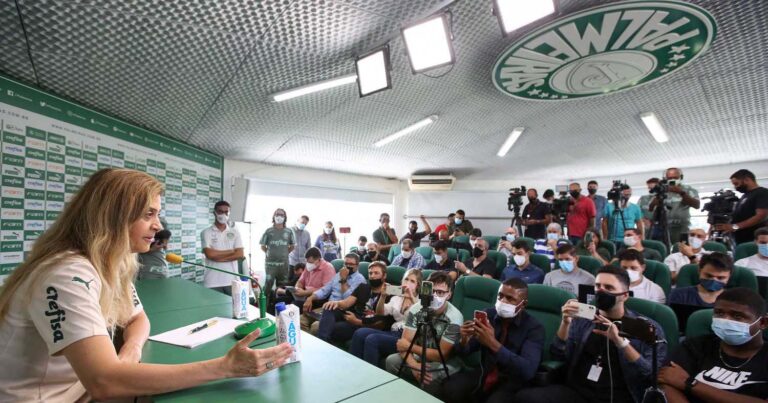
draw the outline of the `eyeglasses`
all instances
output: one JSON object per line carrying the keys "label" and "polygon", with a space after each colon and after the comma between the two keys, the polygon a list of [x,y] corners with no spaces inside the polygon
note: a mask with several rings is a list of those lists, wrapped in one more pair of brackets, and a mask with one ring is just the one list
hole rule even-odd
{"label": "eyeglasses", "polygon": [[448,295],[449,291],[445,290],[433,290],[433,294],[436,296],[441,297]]}

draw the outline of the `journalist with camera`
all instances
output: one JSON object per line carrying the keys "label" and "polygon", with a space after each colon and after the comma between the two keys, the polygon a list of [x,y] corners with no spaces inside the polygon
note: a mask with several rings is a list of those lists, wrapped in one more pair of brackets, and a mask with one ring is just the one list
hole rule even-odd
{"label": "journalist with camera", "polygon": [[742,243],[749,242],[753,240],[754,231],[758,228],[768,224],[768,189],[757,185],[755,174],[746,169],[742,169],[735,172],[730,178],[732,184],[736,190],[742,194],[741,198],[735,203],[735,207],[732,212],[729,223],[717,223],[714,230],[724,233],[732,233],[737,244]]}
{"label": "journalist with camera", "polygon": [[636,228],[640,230],[640,238],[644,239],[645,236],[640,207],[633,203],[629,202],[632,194],[632,189],[627,185],[615,180],[611,189],[607,195],[608,202],[605,206],[603,213],[602,226],[602,232],[607,239],[619,245],[623,242],[624,233],[626,229],[632,228]]}
{"label": "journalist with camera", "polygon": [[689,232],[691,214],[690,208],[699,209],[701,205],[698,193],[693,187],[683,184],[683,173],[681,169],[675,167],[666,169],[664,179],[650,191],[656,195],[648,207],[654,214],[651,238],[662,242],[670,247],[671,241],[679,239],[681,233]]}
{"label": "journalist with camera", "polygon": [[539,201],[537,190],[533,188],[527,190],[528,203],[523,210],[522,217],[522,224],[526,227],[525,229],[524,236],[534,239],[540,239],[545,238],[546,230],[546,226],[552,221],[549,206],[545,203]]}

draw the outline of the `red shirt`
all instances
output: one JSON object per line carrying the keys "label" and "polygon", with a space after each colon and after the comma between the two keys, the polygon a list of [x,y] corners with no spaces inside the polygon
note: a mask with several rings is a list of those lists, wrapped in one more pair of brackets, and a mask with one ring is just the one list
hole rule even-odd
{"label": "red shirt", "polygon": [[448,229],[447,225],[444,223],[439,225],[434,229],[433,233],[439,236],[440,232],[440,231],[445,230],[447,231]]}
{"label": "red shirt", "polygon": [[567,217],[568,237],[583,237],[587,229],[590,220],[596,216],[596,209],[593,201],[588,197],[582,195],[579,198],[571,208]]}

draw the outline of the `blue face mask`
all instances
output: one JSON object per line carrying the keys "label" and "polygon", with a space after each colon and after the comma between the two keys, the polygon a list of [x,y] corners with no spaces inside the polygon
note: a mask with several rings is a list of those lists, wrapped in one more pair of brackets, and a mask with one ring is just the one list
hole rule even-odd
{"label": "blue face mask", "polygon": [[573,261],[567,260],[559,260],[559,266],[563,271],[567,273],[571,273],[574,269],[574,265]]}
{"label": "blue face mask", "polygon": [[760,332],[759,330],[755,335],[750,334],[750,327],[759,321],[759,319],[749,324],[742,322],[720,318],[713,318],[711,326],[712,331],[722,340],[728,345],[739,346],[748,342]]}
{"label": "blue face mask", "polygon": [[306,224],[302,223],[297,223],[296,227],[300,230],[304,230],[306,226]]}
{"label": "blue face mask", "polygon": [[559,237],[557,233],[547,233],[547,239],[552,240],[557,240]]}
{"label": "blue face mask", "polygon": [[761,256],[768,258],[768,244],[758,244],[757,246],[758,252]]}
{"label": "blue face mask", "polygon": [[515,239],[515,235],[513,234],[506,234],[506,240],[509,242],[513,242]]}
{"label": "blue face mask", "polygon": [[462,225],[460,224],[464,221],[463,220],[459,218],[455,218],[454,221],[455,225]]}
{"label": "blue face mask", "polygon": [[722,290],[725,286],[725,284],[716,280],[712,279],[710,279],[702,280],[704,279],[700,280],[700,284],[707,290],[711,292],[714,292]]}

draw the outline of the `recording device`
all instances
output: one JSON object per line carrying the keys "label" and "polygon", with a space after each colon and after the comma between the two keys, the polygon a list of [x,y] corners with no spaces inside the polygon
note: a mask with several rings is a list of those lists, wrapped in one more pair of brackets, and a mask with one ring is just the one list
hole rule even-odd
{"label": "recording device", "polygon": [[419,293],[419,298],[421,303],[422,309],[427,309],[430,307],[433,297],[433,282],[427,281],[422,281]]}
{"label": "recording device", "polygon": [[568,195],[567,191],[560,191],[558,197],[553,200],[552,207],[552,215],[556,217],[560,223],[567,223],[568,208],[571,202],[571,199]]}
{"label": "recording device", "polygon": [[527,193],[525,185],[518,187],[509,189],[509,195],[507,205],[509,211],[517,211],[523,203],[523,198]]}
{"label": "recording device", "polygon": [[484,311],[479,310],[475,310],[474,313],[474,320],[479,323],[481,322],[487,325],[489,324],[487,313]]}
{"label": "recording device", "polygon": [[688,233],[683,233],[679,234],[679,242],[684,244],[688,245]]}
{"label": "recording device", "polygon": [[402,287],[389,284],[386,284],[386,294],[392,296],[402,296],[403,292]]}
{"label": "recording device", "polygon": [[654,194],[658,197],[662,198],[666,198],[670,186],[679,186],[679,180],[672,179],[672,180],[665,179],[661,179],[658,184],[657,184],[652,188],[648,191],[652,194]]}
{"label": "recording device", "polygon": [[617,209],[620,208],[620,203],[622,199],[622,191],[630,188],[626,183],[622,183],[621,180],[613,180],[611,189],[608,192],[606,196],[608,200],[612,201]]}
{"label": "recording device", "polygon": [[576,314],[577,317],[583,318],[589,320],[593,320],[597,312],[596,306],[590,304],[578,302],[578,311]]}
{"label": "recording device", "polygon": [[[738,203],[739,199],[733,191],[725,189],[721,189],[709,197],[703,198],[711,200],[704,204],[701,210],[708,212],[707,223],[713,226],[720,224],[724,224],[731,223],[733,213]],[[716,230],[710,235],[710,240],[726,244],[734,244],[732,236]]]}

